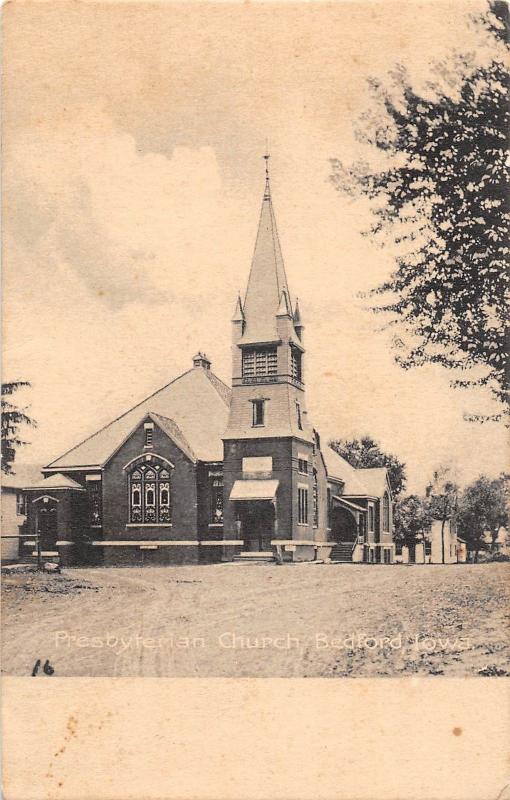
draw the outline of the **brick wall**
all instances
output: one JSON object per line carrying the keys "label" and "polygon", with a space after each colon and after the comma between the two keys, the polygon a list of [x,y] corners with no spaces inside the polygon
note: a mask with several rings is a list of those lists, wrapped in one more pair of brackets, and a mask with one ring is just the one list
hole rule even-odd
{"label": "brick wall", "polygon": [[[196,466],[169,438],[156,424],[153,428],[153,446],[149,449],[144,449],[145,439],[143,421],[138,428],[106,465],[103,474],[103,539],[148,540],[153,539],[196,540],[198,524],[197,513],[197,483]],[[159,454],[170,461],[174,466],[171,472],[172,521],[171,527],[155,525],[147,526],[143,525],[129,526],[128,484],[127,475],[123,467],[134,458],[144,453],[151,454]]]}

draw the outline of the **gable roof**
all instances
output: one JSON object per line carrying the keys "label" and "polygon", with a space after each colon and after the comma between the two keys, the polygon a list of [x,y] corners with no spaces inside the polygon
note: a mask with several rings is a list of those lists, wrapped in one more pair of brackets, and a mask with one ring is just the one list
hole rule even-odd
{"label": "gable roof", "polygon": [[18,464],[16,460],[13,465],[14,474],[1,474],[1,484],[2,488],[11,489],[22,489],[38,480],[42,481],[42,467],[35,464]]}
{"label": "gable roof", "polygon": [[363,483],[366,487],[369,493],[374,496],[382,497],[386,491],[390,491],[387,471],[386,467],[380,467],[376,468],[360,468],[357,471]]}
{"label": "gable roof", "polygon": [[85,491],[81,485],[72,479],[59,473],[56,473],[38,481],[34,481],[33,484],[23,487],[27,489],[46,491],[61,489],[67,489]]}
{"label": "gable roof", "polygon": [[382,497],[388,487],[387,478],[387,471],[385,467],[379,468],[354,468],[341,456],[328,445],[323,451],[328,477],[340,480],[344,483],[343,496]]}
{"label": "gable roof", "polygon": [[222,436],[227,424],[231,390],[207,368],[195,367],[187,371],[52,462],[45,469],[63,469],[73,467],[98,467],[104,464],[113,452],[125,439],[146,414],[151,413],[161,418],[158,422],[173,438],[177,437],[193,454],[194,458],[205,461],[221,461],[223,457]]}

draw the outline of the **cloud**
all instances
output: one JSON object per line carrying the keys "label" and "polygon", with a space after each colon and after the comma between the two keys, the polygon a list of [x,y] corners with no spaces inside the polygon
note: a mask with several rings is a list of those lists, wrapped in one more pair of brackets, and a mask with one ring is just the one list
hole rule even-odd
{"label": "cloud", "polygon": [[[107,116],[89,109],[51,130],[40,125],[22,132],[10,146],[5,180],[9,198],[16,198],[15,204],[7,207],[5,225],[10,235],[39,261],[46,282],[57,281],[62,270],[73,272],[88,291],[114,309],[142,299],[151,306],[209,288],[203,274],[212,266],[204,261],[204,241],[213,264],[224,235],[223,228],[225,203],[220,203],[221,181],[214,151],[208,147],[192,149],[177,146],[170,157],[152,153],[140,153],[132,136],[117,130]],[[33,276],[33,258],[19,266],[22,273]]]}

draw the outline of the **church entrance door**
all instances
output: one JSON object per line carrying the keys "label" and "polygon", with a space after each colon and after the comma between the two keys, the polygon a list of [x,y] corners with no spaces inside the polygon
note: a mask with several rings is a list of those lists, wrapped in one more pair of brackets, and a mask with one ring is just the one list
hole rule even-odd
{"label": "church entrance door", "polygon": [[57,503],[51,500],[40,505],[37,511],[37,532],[40,539],[40,548],[42,552],[55,551],[57,538]]}
{"label": "church entrance door", "polygon": [[246,503],[243,521],[243,526],[244,550],[252,552],[267,552],[271,550],[271,541],[274,537],[274,508],[272,503],[268,501],[254,501]]}

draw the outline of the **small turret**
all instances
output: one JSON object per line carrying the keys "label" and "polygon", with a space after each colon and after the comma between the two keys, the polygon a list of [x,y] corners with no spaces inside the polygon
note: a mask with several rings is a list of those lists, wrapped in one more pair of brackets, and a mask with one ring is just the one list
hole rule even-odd
{"label": "small turret", "polygon": [[231,322],[237,322],[244,323],[245,318],[240,293],[238,295],[236,302],[234,313]]}
{"label": "small turret", "polygon": [[299,302],[296,297],[296,301],[293,318],[294,322],[294,326],[296,333],[298,336],[300,341],[303,341],[303,336],[304,326],[302,322],[299,306]]}

